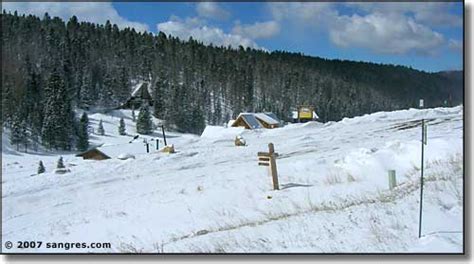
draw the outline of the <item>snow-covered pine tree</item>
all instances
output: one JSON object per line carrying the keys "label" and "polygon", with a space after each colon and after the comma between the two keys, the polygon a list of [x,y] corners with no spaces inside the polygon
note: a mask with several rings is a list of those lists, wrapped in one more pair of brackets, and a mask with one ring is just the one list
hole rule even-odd
{"label": "snow-covered pine tree", "polygon": [[61,155],[57,163],[57,169],[63,169],[65,168],[62,156]]}
{"label": "snow-covered pine tree", "polygon": [[130,83],[129,79],[130,79],[129,73],[125,66],[120,66],[119,71],[120,72],[116,89],[114,89],[114,91],[117,95],[118,100],[120,103],[124,103],[127,100],[130,95]]}
{"label": "snow-covered pine tree", "polygon": [[81,117],[80,119],[77,136],[76,147],[78,150],[83,151],[87,150],[89,146],[89,138],[88,134],[89,120],[86,112],[84,112]]}
{"label": "snow-covered pine tree", "polygon": [[118,130],[120,136],[121,135],[126,135],[126,130],[125,123],[123,118],[120,119]]}
{"label": "snow-covered pine tree", "polygon": [[203,112],[199,107],[200,106],[195,106],[190,116],[191,118],[190,122],[191,122],[192,127],[188,128],[191,133],[197,134],[201,134],[203,131],[205,127],[205,120]]}
{"label": "snow-covered pine tree", "polygon": [[15,102],[12,90],[12,83],[10,80],[9,76],[3,76],[2,85],[2,117],[2,125],[9,128],[11,125],[12,118],[13,114],[12,109],[15,109]]}
{"label": "snow-covered pine tree", "polygon": [[73,137],[74,115],[64,83],[58,71],[55,69],[51,74],[48,81],[48,84],[45,90],[44,117],[42,132],[42,141],[44,145],[51,149],[57,149],[70,150]]}
{"label": "snow-covered pine tree", "polygon": [[137,133],[142,134],[151,134],[153,130],[152,123],[151,115],[147,105],[143,104],[140,109],[140,111],[137,118],[136,127]]}
{"label": "snow-covered pine tree", "polygon": [[154,116],[158,118],[163,118],[164,114],[165,91],[167,83],[166,84],[165,76],[161,70],[158,79],[155,84],[155,88],[153,91],[154,107],[153,112],[154,110]]}
{"label": "snow-covered pine tree", "polygon": [[26,120],[23,120],[21,123],[21,133],[22,143],[24,147],[25,152],[29,151],[28,150],[28,145],[30,141],[30,132],[28,128],[28,125]]}
{"label": "snow-covered pine tree", "polygon": [[104,131],[102,120],[100,120],[98,126],[97,132],[98,134],[103,136],[104,134],[105,136],[105,129]]}
{"label": "snow-covered pine tree", "polygon": [[22,127],[22,123],[20,120],[18,115],[13,115],[10,121],[10,144],[12,145],[16,145],[17,151],[19,151],[20,144],[24,141],[23,135],[24,136]]}
{"label": "snow-covered pine tree", "polygon": [[92,94],[92,83],[90,77],[89,71],[85,71],[82,76],[82,78],[79,95],[79,105],[84,109],[88,110],[93,105]]}
{"label": "snow-covered pine tree", "polygon": [[41,174],[45,172],[45,168],[42,161],[40,160],[37,172],[37,174]]}

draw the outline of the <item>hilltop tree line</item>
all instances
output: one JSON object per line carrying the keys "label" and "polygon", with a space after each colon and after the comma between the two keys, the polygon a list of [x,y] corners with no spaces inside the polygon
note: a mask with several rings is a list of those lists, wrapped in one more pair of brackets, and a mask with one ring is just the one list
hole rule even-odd
{"label": "hilltop tree line", "polygon": [[[280,51],[270,52],[254,49],[207,46],[193,39],[183,40],[160,33],[137,32],[131,28],[120,29],[109,22],[102,25],[78,21],[74,15],[67,22],[46,14],[41,18],[2,12],[2,124],[16,131],[18,135],[27,134],[37,142],[53,148],[70,149],[78,139],[80,122],[74,120],[74,109],[95,110],[113,109],[124,103],[130,95],[133,85],[142,80],[152,81],[154,105],[149,114],[166,121],[166,126],[182,132],[200,133],[206,124],[220,125],[235,117],[241,112],[271,111],[284,120],[288,120],[293,109],[299,105],[313,105],[322,121],[335,120],[382,110],[392,110],[417,106],[419,98],[424,98],[427,106],[437,106],[462,102],[462,83],[452,79],[450,74],[428,73],[401,66],[324,59]],[[144,124],[143,129],[148,130],[148,124]]]}

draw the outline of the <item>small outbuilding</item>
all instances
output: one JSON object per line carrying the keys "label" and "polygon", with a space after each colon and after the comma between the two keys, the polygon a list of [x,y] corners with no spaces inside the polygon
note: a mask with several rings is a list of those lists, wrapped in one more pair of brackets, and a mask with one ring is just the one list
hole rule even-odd
{"label": "small outbuilding", "polygon": [[77,154],[76,157],[81,157],[84,159],[96,160],[117,159],[126,159],[133,158],[137,155],[145,154],[150,153],[158,153],[158,150],[156,148],[156,141],[148,141],[148,148],[146,145],[147,143],[141,142],[125,143],[114,145],[104,146],[100,146],[92,148],[84,152]]}
{"label": "small outbuilding", "polygon": [[292,114],[292,119],[293,123],[302,123],[310,121],[315,121],[320,118],[319,117],[316,113],[313,106],[300,106],[297,111],[293,111]]}
{"label": "small outbuilding", "polygon": [[94,148],[81,153],[80,153],[75,156],[80,157],[81,157],[84,159],[103,160],[112,158],[106,154],[101,151],[97,148]]}
{"label": "small outbuilding", "polygon": [[280,120],[272,113],[267,112],[263,113],[241,113],[231,125],[233,127],[243,127],[247,129],[253,129],[266,128],[270,129],[280,127]]}

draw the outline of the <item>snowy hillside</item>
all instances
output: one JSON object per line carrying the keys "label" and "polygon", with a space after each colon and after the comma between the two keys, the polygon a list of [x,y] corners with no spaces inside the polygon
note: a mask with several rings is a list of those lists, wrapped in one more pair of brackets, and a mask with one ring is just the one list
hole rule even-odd
{"label": "snowy hillside", "polygon": [[[53,172],[59,153],[24,154],[9,146],[6,134],[2,135],[3,241],[84,242],[110,242],[111,249],[71,249],[66,252],[148,252],[153,253],[229,252],[295,252],[326,253],[377,252],[462,252],[463,239],[463,177],[463,108],[459,107],[382,112],[344,120],[339,122],[294,124],[271,130],[246,130],[235,128],[208,127],[201,137],[186,134],[168,133],[167,142],[175,146],[177,153],[169,154],[158,152],[136,154],[134,159],[123,160],[113,159],[101,161],[83,160],[72,153],[62,153],[68,173],[60,175]],[[93,128],[102,118],[106,136],[92,135],[92,145],[123,145],[125,153],[130,148],[144,148],[143,139],[128,144],[135,132],[129,111],[115,111],[113,115],[95,114],[89,116]],[[425,149],[425,179],[423,237],[418,239],[420,145],[421,129],[417,121],[424,117],[428,124],[428,143]],[[257,151],[267,151],[271,141],[275,146],[281,191],[274,191],[266,167],[257,166]],[[389,191],[387,172],[390,168],[396,170],[398,186]],[[125,117],[129,136],[119,136],[117,129],[120,116]],[[55,252],[55,249],[19,249],[15,247],[4,252]],[[233,142],[236,135],[242,135],[248,146],[236,147]],[[45,164],[47,173],[36,175],[39,159]],[[148,139],[162,138],[158,131]]]}

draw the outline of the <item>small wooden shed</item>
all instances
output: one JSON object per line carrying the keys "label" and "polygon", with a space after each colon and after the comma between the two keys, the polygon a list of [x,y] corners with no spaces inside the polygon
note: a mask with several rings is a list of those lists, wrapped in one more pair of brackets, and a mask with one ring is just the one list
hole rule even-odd
{"label": "small wooden shed", "polygon": [[310,121],[315,121],[320,118],[319,117],[316,113],[313,106],[299,106],[297,110],[292,112],[292,119],[293,123],[302,123]]}
{"label": "small wooden shed", "polygon": [[150,140],[145,143],[145,141],[127,142],[123,142],[122,144],[108,145],[104,146],[104,145],[97,146],[79,154],[75,155],[84,159],[95,160],[118,159],[126,159],[126,157],[130,157],[150,153],[158,153],[159,151],[156,146],[156,140]]}
{"label": "small wooden shed", "polygon": [[101,151],[97,148],[94,148],[81,153],[80,153],[75,156],[80,157],[81,157],[84,159],[103,160],[112,158],[106,154]]}

